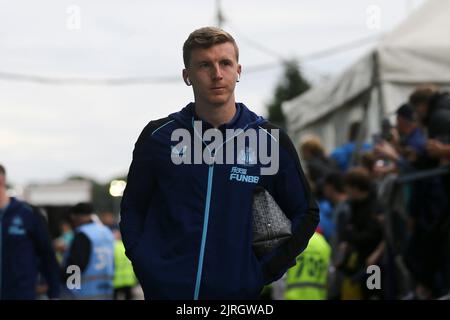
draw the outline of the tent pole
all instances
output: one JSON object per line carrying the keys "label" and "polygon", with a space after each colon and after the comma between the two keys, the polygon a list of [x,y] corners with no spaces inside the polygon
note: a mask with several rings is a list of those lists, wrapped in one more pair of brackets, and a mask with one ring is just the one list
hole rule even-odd
{"label": "tent pole", "polygon": [[372,88],[378,89],[379,94],[378,99],[382,98],[380,80],[379,82],[378,61],[377,52],[375,51],[373,55],[373,63],[371,85],[369,88],[364,94],[363,114],[357,135],[355,143],[355,148],[352,154],[350,162],[351,166],[355,165],[359,163],[360,155],[360,151],[364,142],[366,133],[364,128],[368,128],[369,116],[369,111],[371,96]]}
{"label": "tent pole", "polygon": [[379,123],[380,125],[382,121],[387,112],[384,93],[383,90],[381,77],[380,73],[379,62],[379,56],[378,51],[375,51],[373,55],[374,69],[374,77],[373,82],[374,86],[377,90],[378,95],[379,111]]}

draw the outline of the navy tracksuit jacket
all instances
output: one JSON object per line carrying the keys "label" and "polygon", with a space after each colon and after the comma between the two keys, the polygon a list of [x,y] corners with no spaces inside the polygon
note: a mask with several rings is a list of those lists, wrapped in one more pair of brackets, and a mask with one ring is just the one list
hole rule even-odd
{"label": "navy tracksuit jacket", "polygon": [[38,273],[43,275],[49,287],[48,295],[51,299],[59,296],[60,284],[60,271],[50,239],[49,235],[42,216],[25,203],[11,197],[9,204],[6,209],[0,216],[0,299],[10,299],[19,300],[36,298],[36,289],[38,278]]}
{"label": "navy tracksuit jacket", "polygon": [[[150,122],[144,129],[135,145],[126,188],[121,205],[121,219],[120,226],[127,254],[132,262],[137,276],[143,288],[146,299],[257,299],[263,286],[281,277],[288,268],[294,265],[296,256],[305,249],[319,221],[318,208],[311,196],[294,147],[286,134],[280,130],[279,138],[269,134],[275,127],[240,103],[236,104],[237,111],[232,121],[217,128],[223,133],[227,129],[254,129],[262,133],[257,143],[279,143],[279,171],[273,175],[259,175],[262,165],[258,159],[256,164],[240,159],[242,164],[236,164],[238,158],[258,157],[256,150],[234,148],[234,164],[173,164],[172,157],[193,157],[194,140],[198,138],[205,153],[215,155],[209,141],[200,141],[205,130],[213,127],[202,120],[202,133],[194,128],[194,121],[201,121],[196,117],[193,102],[180,111],[166,118]],[[257,186],[265,187],[292,222],[293,237],[278,248],[258,259],[252,248],[252,204],[253,192]],[[172,133],[177,129],[187,129],[193,139],[180,147],[180,140],[172,141]],[[224,153],[228,152],[225,145],[220,149]]]}

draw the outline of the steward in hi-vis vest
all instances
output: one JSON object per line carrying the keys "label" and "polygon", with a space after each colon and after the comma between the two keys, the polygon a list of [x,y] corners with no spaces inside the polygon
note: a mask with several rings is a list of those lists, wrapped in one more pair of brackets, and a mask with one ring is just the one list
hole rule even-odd
{"label": "steward in hi-vis vest", "polygon": [[330,246],[325,239],[320,233],[316,232],[311,238],[307,247],[297,258],[297,264],[288,270],[287,274],[285,298],[288,300],[322,300],[327,299],[327,279],[330,260],[331,250]]}

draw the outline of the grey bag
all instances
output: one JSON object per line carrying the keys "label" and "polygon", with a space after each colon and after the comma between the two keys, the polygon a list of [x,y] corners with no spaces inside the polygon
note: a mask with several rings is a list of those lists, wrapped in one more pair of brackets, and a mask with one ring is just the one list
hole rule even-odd
{"label": "grey bag", "polygon": [[291,229],[291,222],[285,215],[268,191],[262,188],[257,188],[255,191],[253,201],[253,248],[257,257],[260,257],[277,247],[283,242],[290,238],[292,234]]}

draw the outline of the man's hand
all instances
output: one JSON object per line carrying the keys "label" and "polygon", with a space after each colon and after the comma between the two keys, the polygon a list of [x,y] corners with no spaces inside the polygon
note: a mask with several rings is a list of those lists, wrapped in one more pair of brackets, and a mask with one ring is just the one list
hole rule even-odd
{"label": "man's hand", "polygon": [[379,165],[376,163],[373,170],[374,174],[374,175],[377,179],[382,178],[389,174],[398,172],[397,171],[397,168],[395,164],[393,163],[391,163],[387,165],[381,164],[383,165]]}
{"label": "man's hand", "polygon": [[382,156],[394,161],[398,160],[400,157],[399,153],[396,150],[390,143],[384,141],[375,145],[374,149],[375,153]]}
{"label": "man's hand", "polygon": [[450,145],[444,144],[434,139],[429,139],[426,145],[426,149],[428,153],[430,156],[439,158],[446,157],[450,156]]}
{"label": "man's hand", "polygon": [[398,131],[394,126],[390,131],[392,139],[390,141],[393,145],[398,146],[399,146],[400,142],[400,135]]}

